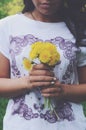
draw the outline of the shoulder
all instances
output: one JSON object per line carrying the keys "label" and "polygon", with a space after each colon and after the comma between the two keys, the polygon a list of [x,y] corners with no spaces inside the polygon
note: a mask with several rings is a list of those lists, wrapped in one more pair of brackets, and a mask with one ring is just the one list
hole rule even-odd
{"label": "shoulder", "polygon": [[4,18],[0,19],[0,27],[3,26],[13,23],[17,21],[17,23],[20,18],[20,14],[16,14],[14,15],[8,16]]}

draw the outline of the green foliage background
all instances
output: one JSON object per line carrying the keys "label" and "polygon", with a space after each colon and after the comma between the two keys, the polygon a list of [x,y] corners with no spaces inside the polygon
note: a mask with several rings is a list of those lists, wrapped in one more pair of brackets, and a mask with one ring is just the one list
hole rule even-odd
{"label": "green foliage background", "polygon": [[0,99],[0,130],[4,130],[2,129],[3,123],[3,117],[5,113],[5,111],[7,104],[8,100],[4,99]]}
{"label": "green foliage background", "polygon": [[[21,11],[23,7],[24,6],[22,1],[24,0],[0,0],[0,19],[9,15],[11,15]],[[3,120],[3,117],[5,113],[6,106],[8,101],[7,99],[0,98],[0,130],[3,130],[2,126],[3,122],[2,124]],[[84,101],[83,105],[85,116],[86,114],[86,104]],[[84,11],[86,8],[86,3],[84,6]]]}
{"label": "green foliage background", "polygon": [[0,0],[0,18],[2,18],[6,16],[14,14],[21,11],[23,7],[23,0]]}

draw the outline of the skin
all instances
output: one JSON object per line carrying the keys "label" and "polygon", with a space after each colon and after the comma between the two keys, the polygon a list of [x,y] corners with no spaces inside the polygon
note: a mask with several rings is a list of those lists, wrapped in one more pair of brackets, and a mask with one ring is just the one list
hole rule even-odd
{"label": "skin", "polygon": [[[35,20],[46,22],[55,22],[62,21],[62,19],[60,15],[59,16],[60,12],[59,14],[60,8],[60,7],[63,8],[61,7],[63,2],[61,1],[63,0],[32,0],[33,4],[34,4],[35,8],[32,12],[33,15]],[[32,14],[31,16],[31,12],[27,12],[24,14],[28,17],[32,18],[33,20]]]}
{"label": "skin", "polygon": [[39,14],[47,16],[45,15],[51,15],[56,14],[56,13],[59,9],[62,2],[60,1],[62,0],[32,0],[32,1],[36,8],[35,7],[35,11]]}
{"label": "skin", "polygon": [[33,89],[39,86],[44,87],[50,86],[51,85],[51,81],[54,80],[54,75],[53,73],[49,71],[49,67],[46,66],[42,64],[38,65],[35,65],[31,71],[30,74],[30,76],[25,76],[20,78],[10,79],[10,65],[9,60],[0,53],[0,58],[2,62],[0,64],[0,96],[5,97],[14,97],[27,93],[28,91]]}
{"label": "skin", "polygon": [[[10,78],[10,63],[8,59],[2,54],[0,53],[0,90],[0,96],[3,97],[9,98],[16,97],[20,95],[26,94],[29,90],[34,90],[32,89],[39,87],[37,86],[41,86],[41,94],[45,97],[55,97],[59,100],[64,100],[64,99],[69,101],[76,102],[85,101],[86,99],[86,67],[77,68],[78,70],[79,79],[80,83],[79,85],[74,85],[76,84],[71,85],[65,84],[61,84],[59,80],[58,82],[58,79],[56,79],[52,70],[47,66],[43,64],[35,65],[34,66],[30,73],[30,75],[24,76],[19,78],[11,79]],[[61,20],[57,12],[57,16],[56,13],[59,9],[56,8],[59,7],[60,7],[60,0],[32,0],[36,8],[34,9],[32,13],[36,16],[35,17],[37,16],[37,20],[38,20],[46,22],[52,22],[59,21]],[[46,3],[49,2],[49,7],[45,8],[45,9],[41,6],[39,5],[42,3]],[[25,13],[26,16],[32,18],[31,13],[32,12],[27,12],[29,13]],[[56,82],[54,83],[56,84],[51,84],[52,81]],[[59,88],[61,88],[61,92],[60,90]],[[47,16],[46,14],[47,11]],[[55,17],[56,16],[58,17]]]}

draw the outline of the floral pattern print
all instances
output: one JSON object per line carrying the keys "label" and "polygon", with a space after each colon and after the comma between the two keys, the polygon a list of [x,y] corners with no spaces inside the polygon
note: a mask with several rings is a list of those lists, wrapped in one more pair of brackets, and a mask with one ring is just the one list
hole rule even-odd
{"label": "floral pattern print", "polygon": [[[45,110],[43,102],[39,104],[39,100],[38,98],[38,103],[34,102],[33,104],[33,108],[29,106],[25,103],[25,96],[22,97],[20,97],[12,100],[14,101],[12,116],[13,115],[17,114],[27,120],[35,119],[40,117],[42,119],[46,120],[51,123],[56,123],[54,122],[58,121],[58,120],[54,112],[53,111],[51,115],[51,110]],[[11,45],[9,52],[10,50],[11,60],[12,58],[11,66],[11,70],[14,77],[20,77],[21,75],[21,71],[18,69],[16,61],[16,56],[21,54],[21,53],[26,46],[27,48],[27,45],[30,45],[34,43],[35,42],[40,41],[44,41],[42,40],[37,38],[30,34],[28,34],[28,35],[20,37],[10,37],[10,47]],[[68,65],[64,74],[62,78],[62,83],[72,84],[71,83],[71,77],[70,79],[72,72],[73,74],[73,64],[75,61],[76,57],[76,53],[77,49],[75,45],[75,44],[70,41],[66,40],[61,37],[56,37],[56,38],[48,40],[45,40],[51,42],[59,47],[62,52],[63,50],[63,55],[68,61],[69,59],[69,65]],[[65,120],[71,121],[75,119],[74,116],[72,108],[72,105],[68,102],[59,102],[55,107],[56,112],[57,112],[60,119],[61,120],[67,119]],[[40,98],[42,98],[41,95]],[[35,113],[34,111],[35,109]]]}
{"label": "floral pattern print", "polygon": [[19,115],[27,120],[31,120],[32,119],[41,117],[39,118],[46,120],[51,123],[55,123],[56,121],[61,120],[59,121],[66,119],[69,121],[75,120],[74,119],[74,117],[73,112],[71,107],[72,107],[70,103],[67,102],[63,103],[65,102],[61,102],[57,103],[57,107],[55,109],[56,113],[57,112],[59,119],[57,117],[55,113],[53,112],[55,111],[48,110],[45,112],[44,113],[42,112],[44,108],[44,104],[39,104],[41,105],[34,103],[33,106],[34,110],[36,110],[35,114],[30,106],[29,108],[28,105],[24,103],[24,97],[20,97],[19,99],[15,99],[14,102],[13,110],[12,115],[18,114]]}

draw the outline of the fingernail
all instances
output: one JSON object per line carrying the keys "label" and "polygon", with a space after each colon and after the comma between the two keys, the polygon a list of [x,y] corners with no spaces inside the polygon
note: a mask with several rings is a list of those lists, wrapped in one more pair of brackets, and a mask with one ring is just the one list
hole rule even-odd
{"label": "fingernail", "polygon": [[51,85],[54,85],[56,83],[53,81],[52,80]]}
{"label": "fingernail", "polygon": [[54,77],[53,80],[56,81],[56,77]]}

